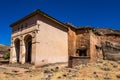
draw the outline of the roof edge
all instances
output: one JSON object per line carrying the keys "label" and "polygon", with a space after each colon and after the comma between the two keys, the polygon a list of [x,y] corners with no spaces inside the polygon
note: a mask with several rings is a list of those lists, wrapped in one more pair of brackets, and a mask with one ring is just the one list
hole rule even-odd
{"label": "roof edge", "polygon": [[67,28],[69,27],[65,25],[65,24],[58,20],[54,18],[43,12],[39,9],[38,9],[33,12],[22,18],[11,24],[10,23],[10,27],[12,27],[20,23],[21,22],[22,22],[31,17],[37,14],[38,14],[50,19],[51,20],[65,27],[66,28]]}

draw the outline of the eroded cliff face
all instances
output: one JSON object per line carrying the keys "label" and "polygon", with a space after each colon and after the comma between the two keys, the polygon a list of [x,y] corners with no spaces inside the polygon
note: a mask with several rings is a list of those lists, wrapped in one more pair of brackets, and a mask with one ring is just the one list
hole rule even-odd
{"label": "eroded cliff face", "polygon": [[68,36],[68,45],[69,61],[69,66],[71,67],[81,64],[81,63],[96,62],[104,59],[109,60],[120,61],[120,31],[116,30],[101,28],[93,28],[88,26],[82,27],[74,27],[73,25],[69,24],[66,25],[69,27]]}
{"label": "eroded cliff face", "polygon": [[103,55],[104,59],[113,60],[117,61],[120,60],[120,31],[116,30],[108,29],[98,28],[100,29],[94,29],[94,32],[99,39],[100,37],[101,46],[102,44]]}

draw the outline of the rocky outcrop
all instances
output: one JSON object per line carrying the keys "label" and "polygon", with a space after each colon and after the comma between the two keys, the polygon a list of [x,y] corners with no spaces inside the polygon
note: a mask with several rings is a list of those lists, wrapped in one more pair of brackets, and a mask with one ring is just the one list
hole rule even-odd
{"label": "rocky outcrop", "polygon": [[94,32],[97,34],[105,36],[120,36],[120,31],[119,30],[115,30],[104,28],[98,28],[94,29]]}
{"label": "rocky outcrop", "polygon": [[99,29],[94,29],[94,33],[97,34],[95,35],[101,39],[102,48],[103,52],[103,55],[104,59],[112,60],[117,61],[119,61],[120,59],[120,31],[118,30],[107,29],[101,28],[97,28]]}
{"label": "rocky outcrop", "polygon": [[117,61],[120,60],[120,45],[113,42],[103,42],[102,44],[104,57],[105,59]]}
{"label": "rocky outcrop", "polygon": [[10,51],[10,47],[2,44],[0,44],[0,54],[2,55],[3,53],[3,55],[8,52]]}

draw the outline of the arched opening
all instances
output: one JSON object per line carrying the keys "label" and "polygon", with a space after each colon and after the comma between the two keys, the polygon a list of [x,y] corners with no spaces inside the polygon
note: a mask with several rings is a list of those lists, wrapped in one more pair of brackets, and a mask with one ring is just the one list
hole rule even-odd
{"label": "arched opening", "polygon": [[15,49],[17,62],[19,62],[20,54],[20,40],[17,38],[14,43],[15,45]]}
{"label": "arched opening", "polygon": [[25,60],[26,63],[31,63],[31,59],[32,51],[32,36],[31,35],[27,35],[25,38],[25,45],[26,49]]}
{"label": "arched opening", "polygon": [[87,53],[87,48],[84,46],[82,46],[78,48],[77,50],[78,56],[81,56],[79,57],[84,56],[88,56]]}

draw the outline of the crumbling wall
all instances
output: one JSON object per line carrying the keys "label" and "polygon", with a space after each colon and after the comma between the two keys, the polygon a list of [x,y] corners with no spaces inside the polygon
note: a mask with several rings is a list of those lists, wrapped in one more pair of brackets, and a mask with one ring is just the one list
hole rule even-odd
{"label": "crumbling wall", "polygon": [[71,67],[72,67],[72,61],[71,56],[75,56],[76,50],[76,33],[74,28],[69,25],[68,36],[68,55],[69,53],[68,60],[68,66]]}
{"label": "crumbling wall", "polygon": [[86,48],[87,52],[87,56],[91,55],[89,54],[90,48],[90,41],[89,30],[82,28],[84,29],[80,29],[76,30],[76,50],[82,48],[82,47]]}
{"label": "crumbling wall", "polygon": [[[89,53],[90,49],[89,51],[90,47],[89,49],[90,43],[89,44],[90,40],[89,37],[90,39],[89,34],[89,30],[87,30],[83,28],[75,30],[76,34],[75,40],[74,37],[73,33],[72,36],[68,36],[70,37],[70,40],[74,40],[75,41],[75,46],[74,46],[70,43],[68,44],[71,44],[71,47],[69,46],[71,49],[72,47],[74,51],[74,55],[71,55],[69,58],[69,67],[73,67],[79,65],[83,63],[86,63],[90,61]],[[87,52],[87,56],[79,56],[79,52],[78,54],[77,50],[82,48],[84,47],[85,48]],[[72,42],[73,44],[73,41]]]}
{"label": "crumbling wall", "polygon": [[[74,55],[70,55],[69,60],[69,66],[72,67],[78,65],[82,63],[92,62],[96,62],[98,60],[104,59],[103,58],[101,44],[100,38],[97,37],[94,33],[92,28],[78,28],[80,29],[73,30],[69,30],[69,48],[70,52],[69,53],[71,53],[71,52],[75,54]],[[86,53],[84,54],[87,54],[82,56],[81,55],[80,56],[81,52],[78,52],[80,51],[85,51],[83,50],[87,51],[82,54]],[[76,35],[75,33],[76,31]]]}
{"label": "crumbling wall", "polygon": [[102,51],[100,38],[95,35],[91,29],[90,34],[90,59],[91,57],[90,61],[93,62],[97,61],[98,60],[102,60],[103,58]]}
{"label": "crumbling wall", "polygon": [[69,28],[68,35],[68,50],[69,56],[71,56],[75,55],[76,51],[76,33],[74,28]]}

